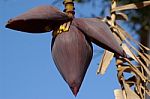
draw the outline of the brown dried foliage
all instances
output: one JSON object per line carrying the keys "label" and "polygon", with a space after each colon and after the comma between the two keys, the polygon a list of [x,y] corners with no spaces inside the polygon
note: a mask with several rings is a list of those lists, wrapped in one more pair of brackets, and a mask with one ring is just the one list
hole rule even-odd
{"label": "brown dried foliage", "polygon": [[[135,3],[116,7],[117,1],[118,0],[113,0],[112,3],[111,18],[103,20],[110,26],[110,27],[117,40],[127,55],[127,58],[118,56],[114,58],[116,58],[116,63],[118,74],[118,79],[121,85],[122,90],[114,90],[116,99],[146,99],[146,94],[150,96],[150,89],[146,88],[149,87],[146,85],[150,83],[150,72],[149,68],[150,64],[150,55],[146,52],[149,52],[150,50],[150,49],[141,44],[133,39],[122,27],[115,23],[118,18],[118,14],[117,13],[122,10],[133,9],[137,9],[148,6],[150,5],[150,1],[146,1],[139,3]],[[98,70],[98,73],[104,74],[102,73],[105,72],[108,66],[108,63],[105,63],[106,66],[102,65],[102,62],[107,60],[107,58],[110,62],[110,53],[109,53],[105,51],[105,58],[103,55],[103,57],[100,64],[101,64]],[[122,17],[118,19],[120,20],[121,18],[122,20],[126,19],[127,21],[127,16],[124,14],[122,14]],[[125,75],[126,73],[130,73],[131,75],[131,77],[126,77]],[[140,52],[137,48],[132,45],[133,43],[137,46],[138,46],[141,51]],[[119,17],[121,15],[120,13]],[[103,67],[104,69],[104,70],[102,69]]]}

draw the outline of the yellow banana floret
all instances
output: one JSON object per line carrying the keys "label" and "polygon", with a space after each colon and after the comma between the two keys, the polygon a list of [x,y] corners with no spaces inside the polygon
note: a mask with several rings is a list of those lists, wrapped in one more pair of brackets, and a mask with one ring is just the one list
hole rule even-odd
{"label": "yellow banana floret", "polygon": [[65,23],[61,25],[60,26],[58,29],[53,31],[53,36],[58,36],[56,35],[63,33],[61,32],[65,32],[69,31],[70,26],[71,22],[66,22],[68,23]]}

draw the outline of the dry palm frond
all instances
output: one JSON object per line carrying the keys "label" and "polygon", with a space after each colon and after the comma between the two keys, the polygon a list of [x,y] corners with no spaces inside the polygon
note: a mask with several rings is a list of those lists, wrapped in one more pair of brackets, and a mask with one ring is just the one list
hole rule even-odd
{"label": "dry palm frond", "polygon": [[98,70],[97,69],[97,74],[101,73],[99,74],[103,75],[106,71],[106,70],[108,67],[112,59],[113,59],[114,53],[113,53],[109,51],[105,50],[104,53],[104,54],[100,62]]}
{"label": "dry palm frond", "polygon": [[[150,78],[149,80],[150,74],[150,69],[149,71],[150,61],[150,55],[146,52],[149,51],[150,51],[150,48],[146,47],[132,38],[122,27],[117,24],[115,20],[118,20],[120,16],[121,21],[127,19],[127,16],[124,14],[119,14],[115,11],[119,11],[131,9],[137,9],[148,6],[150,5],[150,1],[146,1],[139,3],[135,3],[116,7],[117,3],[117,0],[112,0],[112,4],[111,17],[108,19],[103,20],[109,25],[114,35],[118,42],[121,46],[127,55],[127,57],[124,57],[116,56],[116,64],[118,72],[118,79],[122,87],[122,91],[115,91],[116,99],[145,99],[145,94],[150,95],[150,89],[147,88],[147,84],[150,83]],[[125,73],[130,73],[131,75],[131,76],[127,78],[125,75]],[[107,68],[105,67],[109,64],[107,63],[104,64],[106,65],[102,65],[100,66],[104,66],[100,68]],[[134,43],[138,48],[142,51],[140,51],[135,47],[132,44]],[[102,58],[106,60],[102,60],[102,61],[106,61],[107,60],[104,58]],[[117,98],[117,97],[121,97],[122,98]],[[139,66],[136,66],[137,65]]]}
{"label": "dry palm frond", "polygon": [[138,3],[134,3],[121,6],[116,7],[111,10],[111,12],[118,11],[126,10],[133,9],[139,9],[150,5],[150,1],[145,1]]}

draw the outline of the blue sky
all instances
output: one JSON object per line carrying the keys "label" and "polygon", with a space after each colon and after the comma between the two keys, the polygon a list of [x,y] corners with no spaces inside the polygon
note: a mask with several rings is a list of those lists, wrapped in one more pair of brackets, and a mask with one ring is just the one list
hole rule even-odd
{"label": "blue sky", "polygon": [[[96,75],[96,69],[97,71],[99,61],[102,55],[96,52],[104,50],[94,47],[95,54],[86,75],[79,92],[76,98],[74,97],[69,88],[57,70],[51,56],[50,43],[52,38],[51,33],[40,34],[34,35],[36,34],[30,34],[22,32],[11,30],[4,27],[8,19],[16,16],[32,8],[40,5],[51,4],[52,0],[10,0],[4,1],[6,0],[0,0],[0,99],[114,99],[113,89],[119,88],[119,86],[116,75],[116,69],[114,59],[104,76]],[[99,8],[93,8],[92,9],[92,4],[88,3],[84,5],[78,4],[76,8],[77,17],[82,16],[89,17],[91,12],[97,15],[99,14]],[[58,4],[54,6],[56,6],[63,10],[62,4]]]}

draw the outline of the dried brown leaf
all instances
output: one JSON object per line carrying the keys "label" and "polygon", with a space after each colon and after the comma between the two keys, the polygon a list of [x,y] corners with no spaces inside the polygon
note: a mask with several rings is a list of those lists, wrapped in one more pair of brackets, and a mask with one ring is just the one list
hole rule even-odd
{"label": "dried brown leaf", "polygon": [[150,96],[150,89],[145,88],[148,86],[140,86],[142,90],[144,90],[147,95]]}
{"label": "dried brown leaf", "polygon": [[[135,44],[137,44],[140,47],[141,50],[145,51],[143,50],[143,48],[145,49],[148,50],[149,49],[136,41],[126,32],[120,26],[117,26],[118,32],[117,32],[118,34],[122,40],[125,40],[126,42],[134,51],[138,53],[138,55],[140,55],[142,59],[144,60],[147,66],[149,66],[150,63],[150,58],[149,55],[145,53],[143,54],[137,50],[135,47],[131,45],[131,43],[126,39],[126,37],[130,38],[130,39],[135,42]],[[135,58],[133,58],[133,56],[134,54],[132,55],[132,54],[130,54],[131,56],[129,56],[136,60],[135,61],[137,61],[137,59],[135,59],[135,58],[138,58],[135,56]],[[128,53],[131,53],[131,51],[128,50],[126,50],[126,52],[128,51]],[[128,49],[128,48],[125,48]],[[144,47],[142,48],[142,47]],[[124,50],[125,50],[125,49]],[[132,53],[133,53],[133,52]]]}
{"label": "dried brown leaf", "polygon": [[116,7],[111,10],[111,12],[118,11],[126,10],[133,9],[137,9],[145,7],[150,5],[150,1],[145,1],[138,3],[134,3],[121,6]]}
{"label": "dried brown leaf", "polygon": [[149,81],[147,77],[143,74],[140,72],[138,68],[135,67],[137,66],[135,66],[130,62],[131,61],[126,58],[123,58],[131,65],[129,65],[134,73],[141,78],[144,82]]}
{"label": "dried brown leaf", "polygon": [[140,59],[136,58],[138,61],[140,65],[141,63],[142,68],[143,67],[145,71],[148,75],[146,75],[150,77],[150,71],[148,67],[144,64],[142,62]]}
{"label": "dried brown leaf", "polygon": [[119,33],[123,34],[125,37],[126,38],[130,38],[128,39],[133,40],[133,38],[134,37],[130,36],[130,34],[125,31],[121,26],[117,24],[116,27],[118,29]]}
{"label": "dried brown leaf", "polygon": [[136,80],[136,79],[135,75],[131,77],[126,80],[125,80],[127,84],[131,87],[135,84]]}
{"label": "dried brown leaf", "polygon": [[123,65],[119,65],[117,69],[118,71],[122,71],[123,74],[123,72],[132,73],[132,69],[129,65],[125,65],[121,64]]}
{"label": "dried brown leaf", "polygon": [[141,78],[137,76],[136,77],[136,85],[135,89],[137,94],[139,94],[142,99],[144,99],[144,95],[141,88],[142,84]]}
{"label": "dried brown leaf", "polygon": [[124,41],[127,37],[125,35],[124,36],[122,32],[123,32],[120,28],[120,27],[115,26],[113,27],[112,27],[115,32],[121,40],[122,41]]}
{"label": "dried brown leaf", "polygon": [[123,80],[123,83],[126,94],[127,99],[140,99],[140,97],[132,90],[131,89],[127,83]]}
{"label": "dried brown leaf", "polygon": [[128,55],[132,58],[137,62],[138,62],[133,53],[132,52],[125,43],[121,43],[123,44],[121,45],[124,50],[126,53]]}
{"label": "dried brown leaf", "polygon": [[140,43],[138,44],[143,48],[148,51],[150,51],[150,48],[149,48],[145,46]]}
{"label": "dried brown leaf", "polygon": [[150,61],[140,52],[127,41],[126,40],[127,44],[128,44],[138,53],[145,62],[146,63],[146,67],[145,65],[140,59],[136,57],[137,56],[133,54],[136,59],[137,60],[140,65],[141,63],[141,65],[149,76],[150,76],[150,69],[149,71],[148,67],[150,63]]}
{"label": "dried brown leaf", "polygon": [[144,91],[145,89],[146,94],[150,96],[150,89],[145,88],[144,86],[140,86]]}
{"label": "dried brown leaf", "polygon": [[103,75],[106,71],[112,59],[113,59],[114,53],[111,52],[107,50],[105,50],[102,58],[100,62],[99,67],[97,71],[97,74],[99,74]]}
{"label": "dried brown leaf", "polygon": [[128,16],[126,14],[119,12],[117,13],[116,14],[116,20],[123,20],[128,21]]}
{"label": "dried brown leaf", "polygon": [[118,89],[115,89],[114,91],[115,99],[124,99],[124,98],[122,90]]}
{"label": "dried brown leaf", "polygon": [[[144,61],[145,61],[147,67],[148,65],[149,67],[150,62],[149,58],[145,57],[145,55],[144,55],[140,52],[133,46],[131,44],[126,38],[125,35],[129,33],[127,33],[120,27],[118,26],[116,27],[115,28],[119,31],[117,32],[116,32],[120,37],[122,40],[126,41],[127,45],[129,45],[134,51],[138,53],[138,56],[139,54]],[[131,57],[134,59],[136,60],[134,61],[137,61],[136,57],[137,59],[137,56],[135,56],[132,51],[129,50],[126,46],[124,46],[124,51],[125,49],[125,47],[126,47],[126,53],[127,51],[130,56]],[[132,38],[132,36],[131,38],[129,34],[128,37],[129,37],[138,45],[138,42],[133,39]],[[139,62],[142,64],[143,64],[141,61]],[[139,47],[142,49],[140,46]],[[135,57],[132,56],[134,55]],[[148,56],[147,54],[146,56]],[[131,53],[132,53],[133,54],[131,54]],[[146,70],[146,67],[145,68]],[[130,53],[130,54],[129,54],[129,53]]]}
{"label": "dried brown leaf", "polygon": [[146,53],[142,53],[146,56],[144,57],[148,57],[146,58],[150,60],[150,55]]}
{"label": "dried brown leaf", "polygon": [[[135,44],[138,45],[139,48],[140,48],[143,52],[144,50],[150,51],[150,48],[147,47],[143,45],[134,39],[133,37],[129,35],[129,33],[128,33],[123,28],[121,28],[121,26],[119,26],[117,23],[116,28],[118,29],[119,33],[122,33],[125,36],[125,38],[129,38],[131,41],[133,41]],[[119,36],[122,37],[124,39],[122,36]],[[120,34],[121,35],[121,34]]]}
{"label": "dried brown leaf", "polygon": [[122,90],[124,98],[125,99],[127,99],[125,90]]}

